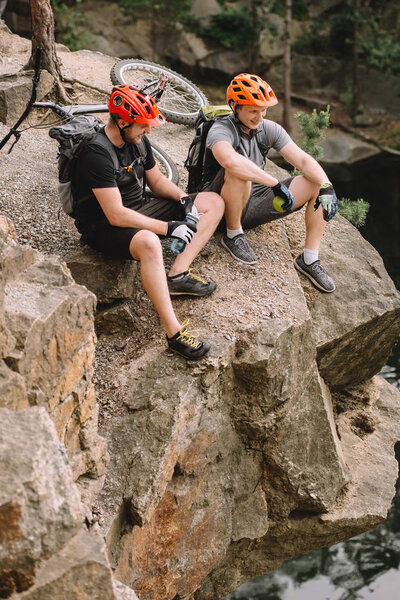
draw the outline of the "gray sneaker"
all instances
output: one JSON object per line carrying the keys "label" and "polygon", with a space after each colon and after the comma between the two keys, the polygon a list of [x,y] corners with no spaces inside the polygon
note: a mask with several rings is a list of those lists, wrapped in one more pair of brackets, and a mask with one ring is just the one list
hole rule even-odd
{"label": "gray sneaker", "polygon": [[222,246],[238,261],[247,264],[254,264],[258,259],[256,255],[248,243],[243,233],[232,238],[228,238],[225,234],[221,241]]}
{"label": "gray sneaker", "polygon": [[297,270],[305,275],[316,287],[325,292],[329,293],[334,291],[336,287],[331,277],[327,273],[325,269],[318,260],[309,265],[304,262],[303,253],[294,260],[294,265]]}

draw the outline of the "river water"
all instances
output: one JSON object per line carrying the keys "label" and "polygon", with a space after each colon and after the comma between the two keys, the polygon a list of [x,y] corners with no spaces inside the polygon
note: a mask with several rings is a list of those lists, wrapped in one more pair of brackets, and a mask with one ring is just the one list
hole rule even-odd
{"label": "river water", "polygon": [[[375,529],[340,544],[298,557],[284,563],[281,568],[248,582],[226,597],[230,600],[394,600],[400,596],[400,482],[399,478],[394,499],[387,520]],[[335,186],[338,196],[354,199],[362,197],[371,204],[366,223],[360,230],[363,236],[378,250],[384,261],[387,270],[400,290],[400,158],[384,155],[357,163],[350,168],[342,166],[331,167],[324,165]],[[394,349],[381,373],[390,383],[400,389],[400,342]],[[396,456],[400,463],[400,442],[396,447]]]}

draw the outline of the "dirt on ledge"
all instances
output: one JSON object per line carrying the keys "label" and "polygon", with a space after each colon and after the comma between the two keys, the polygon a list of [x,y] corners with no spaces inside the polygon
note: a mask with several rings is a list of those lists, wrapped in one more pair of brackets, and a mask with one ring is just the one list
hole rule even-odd
{"label": "dirt on ledge", "polygon": [[[255,323],[259,318],[268,319],[284,315],[288,308],[290,294],[288,272],[295,276],[291,264],[282,263],[281,257],[287,250],[281,234],[279,222],[261,227],[248,233],[248,239],[261,260],[254,267],[238,264],[219,245],[219,233],[213,237],[193,264],[205,277],[218,281],[218,288],[211,298],[189,299],[174,299],[174,306],[180,321],[190,318],[192,328],[198,329],[201,337],[211,341],[214,333],[222,334],[229,339],[233,324]],[[57,194],[57,143],[49,138],[47,129],[27,129],[10,154],[6,154],[10,144],[0,153],[0,166],[2,174],[0,212],[14,221],[19,243],[29,245],[46,254],[55,254],[63,258],[79,244],[79,235],[72,220],[61,211]],[[118,403],[118,380],[116,376],[122,366],[139,355],[152,345],[165,345],[164,333],[153,307],[140,285],[130,304],[136,320],[135,328],[113,337],[100,336],[97,344],[95,382],[103,418],[107,418]],[[64,76],[73,83],[67,83],[67,89],[73,101],[78,103],[105,102],[111,86],[109,72],[116,59],[97,52],[86,51],[72,52],[59,44],[57,50]],[[151,138],[175,160],[180,174],[180,185],[184,189],[186,176],[183,165],[194,131],[192,127],[168,123],[152,131]],[[1,47],[4,51],[0,72],[15,72],[25,64],[30,54],[30,43],[0,28]],[[226,292],[233,281],[239,302],[230,302],[229,315],[223,307]],[[173,256],[168,250],[168,244],[164,242],[166,266],[171,263]],[[267,169],[278,176],[282,171],[271,162]],[[8,127],[0,123],[0,139],[7,133]],[[246,300],[248,309],[241,308],[240,298]],[[181,360],[174,355],[173,360]]]}

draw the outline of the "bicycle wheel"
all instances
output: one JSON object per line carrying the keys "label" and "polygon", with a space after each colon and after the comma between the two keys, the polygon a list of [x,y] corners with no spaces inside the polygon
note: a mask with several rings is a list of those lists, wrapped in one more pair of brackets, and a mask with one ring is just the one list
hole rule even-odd
{"label": "bicycle wheel", "polygon": [[163,174],[171,181],[178,186],[179,180],[179,175],[178,170],[175,164],[168,154],[155,144],[151,142],[152,151],[157,164]]}
{"label": "bicycle wheel", "polygon": [[172,70],[152,62],[136,59],[121,60],[114,64],[110,73],[111,80],[114,85],[122,84],[135,85],[142,87],[159,78],[163,73],[167,75],[168,79],[166,88],[157,104],[162,112],[168,120],[174,123],[191,125],[195,124],[198,112],[202,105],[208,104],[208,100],[198,87],[182,76]]}

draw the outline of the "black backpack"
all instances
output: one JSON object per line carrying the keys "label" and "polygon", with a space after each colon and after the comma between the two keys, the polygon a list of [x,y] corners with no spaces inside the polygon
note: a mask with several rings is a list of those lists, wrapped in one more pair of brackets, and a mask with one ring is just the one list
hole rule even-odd
{"label": "black backpack", "polygon": [[[124,172],[130,171],[133,165],[139,161],[144,161],[145,153],[144,142],[141,141],[138,146],[139,150],[139,157],[128,167],[124,167],[120,165],[119,160],[113,145],[106,135],[99,134],[105,125],[93,115],[81,115],[75,117],[63,125],[55,126],[49,130],[49,136],[59,141],[58,156],[58,162],[59,180],[58,189],[61,206],[66,214],[73,218],[77,202],[86,199],[82,198],[77,199],[74,194],[73,183],[73,177],[76,159],[84,147],[91,143],[93,143],[104,148],[108,151],[113,162],[115,172],[117,177]],[[143,184],[145,187],[145,177]]]}
{"label": "black backpack", "polygon": [[[206,145],[206,141],[209,130],[216,121],[225,121],[230,128],[234,135],[234,139],[233,148],[238,152],[240,145],[240,134],[237,126],[231,117],[232,111],[228,105],[222,106],[211,106],[207,105],[202,107],[199,111],[195,126],[196,130],[195,136],[189,148],[187,156],[184,165],[188,172],[188,177],[187,192],[192,193],[197,192],[202,190],[206,182],[203,181],[203,174]],[[210,159],[212,162],[209,169],[210,173],[208,178],[211,182],[221,167],[217,160],[211,155]],[[265,157],[269,149],[267,142],[262,134],[261,138],[257,138],[257,142],[262,153]]]}

